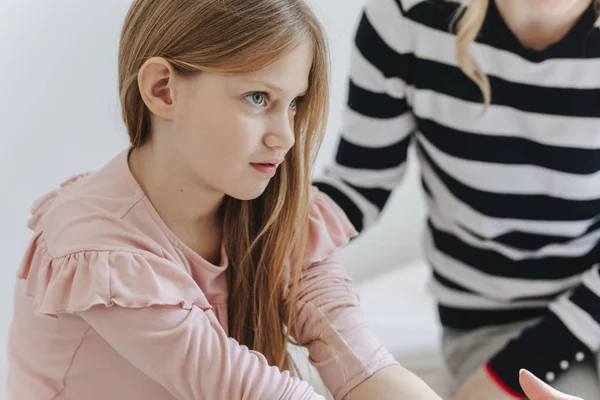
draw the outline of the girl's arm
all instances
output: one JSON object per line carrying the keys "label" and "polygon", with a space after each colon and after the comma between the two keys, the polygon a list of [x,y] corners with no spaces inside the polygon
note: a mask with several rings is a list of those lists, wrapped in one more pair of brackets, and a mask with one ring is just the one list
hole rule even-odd
{"label": "girl's arm", "polygon": [[419,400],[440,399],[436,394],[414,375],[398,365],[395,359],[380,343],[366,324],[360,307],[358,295],[349,276],[345,273],[336,256],[337,248],[344,245],[356,232],[339,207],[329,198],[320,192],[313,196],[309,215],[310,223],[308,244],[306,250],[305,265],[302,269],[297,299],[287,307],[296,307],[296,338],[299,343],[307,346],[311,360],[318,370],[324,382],[336,400],[347,399],[396,399]]}
{"label": "girl's arm", "polygon": [[368,379],[351,391],[343,400],[365,400],[369,399],[388,400],[408,399],[429,400],[442,400],[439,396],[419,378],[409,371],[398,365],[394,365],[381,370]]}
{"label": "girl's arm", "polygon": [[78,314],[105,340],[128,361],[144,373],[159,383],[177,398],[183,400],[213,399],[217,400],[252,399],[324,400],[322,396],[316,394],[309,384],[293,377],[287,372],[281,372],[275,367],[270,367],[263,355],[252,351],[227,336],[211,310],[204,310],[194,305],[190,311],[177,306],[156,306],[140,309],[98,306]]}

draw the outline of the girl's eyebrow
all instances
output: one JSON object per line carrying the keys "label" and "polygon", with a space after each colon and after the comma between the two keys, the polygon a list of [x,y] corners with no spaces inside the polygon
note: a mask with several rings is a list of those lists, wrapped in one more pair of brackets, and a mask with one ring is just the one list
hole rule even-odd
{"label": "girl's eyebrow", "polygon": [[[272,91],[274,92],[281,93],[285,91],[284,89],[279,86],[278,85],[261,80],[248,80],[250,81],[246,81],[246,83],[251,84],[255,84],[262,85],[268,88]],[[305,88],[301,91],[301,95],[303,95],[307,92],[308,88]]]}

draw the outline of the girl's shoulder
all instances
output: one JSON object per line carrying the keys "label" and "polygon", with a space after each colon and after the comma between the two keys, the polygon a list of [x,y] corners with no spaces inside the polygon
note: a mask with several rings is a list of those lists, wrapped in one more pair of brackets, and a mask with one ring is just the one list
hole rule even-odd
{"label": "girl's shoulder", "polygon": [[99,304],[108,307],[115,305],[134,308],[146,307],[154,305],[179,305],[188,309],[193,303],[205,308],[210,308],[208,301],[189,273],[161,246],[160,229],[153,225],[152,218],[145,208],[143,191],[128,181],[128,174],[122,175],[123,167],[110,163],[99,171],[80,175],[70,179],[35,202],[28,225],[33,233],[16,277],[25,282],[25,294],[33,298],[37,313],[49,315],[84,311]]}
{"label": "girl's shoulder", "polygon": [[305,263],[312,263],[320,261],[326,258],[338,249],[348,243],[350,239],[356,236],[357,232],[341,208],[329,197],[324,193],[319,191],[316,187],[312,187],[310,197],[308,238],[305,255]]}

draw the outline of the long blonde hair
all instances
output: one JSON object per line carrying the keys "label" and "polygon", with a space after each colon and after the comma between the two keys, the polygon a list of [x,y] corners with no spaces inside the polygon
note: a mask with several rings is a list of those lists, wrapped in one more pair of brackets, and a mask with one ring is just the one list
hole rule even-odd
{"label": "long blonde hair", "polygon": [[[297,48],[303,42],[311,42],[314,55],[309,80],[309,87],[303,102],[299,104],[295,122],[296,143],[263,195],[253,201],[241,201],[227,196],[224,203],[224,241],[229,261],[229,334],[240,343],[264,354],[270,364],[287,371],[293,368],[287,349],[296,328],[293,308],[285,305],[295,305],[300,267],[303,259],[299,256],[290,261],[292,253],[302,255],[307,236],[310,178],[315,157],[322,140],[329,107],[328,83],[329,75],[329,59],[325,36],[321,25],[304,0],[135,0],[127,14],[122,33],[119,52],[119,87],[123,118],[133,147],[139,147],[147,141],[152,130],[150,114],[141,97],[137,82],[137,75],[145,60],[152,57],[162,57],[170,62],[178,73],[187,75],[205,71],[222,74],[245,74],[263,69]],[[285,304],[282,299],[284,292],[288,293]]]}
{"label": "long blonde hair", "polygon": [[[487,107],[491,102],[491,90],[488,77],[471,54],[470,49],[471,45],[477,37],[482,28],[490,1],[496,0],[470,0],[470,5],[465,5],[464,2],[457,0],[444,0],[447,2],[460,2],[461,4],[452,25],[456,26],[457,46],[456,50],[459,66],[463,73],[469,77],[480,89],[482,93],[485,106]],[[597,9],[600,7],[600,0],[593,0]]]}

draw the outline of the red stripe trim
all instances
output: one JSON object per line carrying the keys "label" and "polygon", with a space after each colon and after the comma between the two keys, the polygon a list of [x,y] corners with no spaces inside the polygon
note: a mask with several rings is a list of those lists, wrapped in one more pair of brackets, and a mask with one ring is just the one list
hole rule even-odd
{"label": "red stripe trim", "polygon": [[491,368],[489,364],[487,362],[485,365],[485,369],[488,374],[497,385],[508,394],[513,397],[517,399],[522,399],[524,398],[524,394],[516,392],[506,385],[497,375]]}

